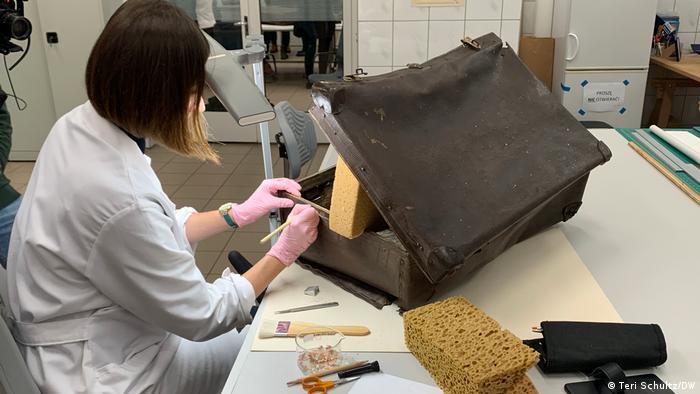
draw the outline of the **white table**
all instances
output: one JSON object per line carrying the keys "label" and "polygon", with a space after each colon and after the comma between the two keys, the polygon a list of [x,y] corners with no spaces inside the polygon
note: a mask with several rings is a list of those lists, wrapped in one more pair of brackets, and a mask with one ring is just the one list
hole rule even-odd
{"label": "white table", "polygon": [[[570,221],[560,226],[567,237],[625,322],[659,323],[666,337],[669,359],[663,366],[649,371],[668,382],[695,381],[700,388],[700,313],[700,247],[700,207],[627,146],[627,141],[612,129],[591,130],[596,137],[604,141],[613,152],[613,160],[592,172],[580,212]],[[294,352],[251,352],[250,347],[260,319],[255,319],[222,393],[303,393],[299,386],[287,390],[285,382],[300,375]],[[379,361],[384,372],[425,383],[434,384],[431,378],[410,353],[357,353],[355,357]],[[571,374],[544,376],[536,367],[528,374],[541,393],[563,393],[564,383],[587,379],[583,375]],[[333,389],[334,394],[348,393],[351,384]]]}

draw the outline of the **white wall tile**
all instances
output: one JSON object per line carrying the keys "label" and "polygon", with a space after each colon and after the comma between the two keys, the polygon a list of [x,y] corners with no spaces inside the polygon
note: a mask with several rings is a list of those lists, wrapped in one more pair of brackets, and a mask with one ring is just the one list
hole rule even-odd
{"label": "white wall tile", "polygon": [[523,3],[522,10],[522,35],[534,35],[535,29],[536,7],[536,2],[531,1],[527,1]]}
{"label": "white wall tile", "polygon": [[381,20],[388,21],[393,19],[393,0],[358,0],[358,21],[364,21]]}
{"label": "white wall tile", "polygon": [[392,71],[392,67],[384,67],[364,66],[360,66],[363,70],[365,72],[370,76],[374,76],[379,75],[390,72]]}
{"label": "white wall tile", "polygon": [[675,11],[678,12],[680,19],[680,25],[679,32],[696,32],[698,28],[698,18],[700,15],[700,1],[696,0],[676,0],[675,5]]}
{"label": "white wall tile", "polygon": [[421,63],[427,60],[428,32],[428,21],[421,21],[419,22],[394,22],[394,34],[393,38],[394,42],[393,53],[393,66],[404,66],[410,63]]}
{"label": "white wall tile", "polygon": [[481,21],[467,20],[465,27],[465,36],[468,36],[472,38],[477,38],[485,34],[492,32],[500,36],[501,20],[487,21]]}
{"label": "white wall tile", "polygon": [[433,58],[457,47],[460,46],[460,41],[464,35],[464,21],[429,21],[428,58]]}
{"label": "white wall tile", "polygon": [[657,7],[657,11],[661,13],[665,13],[670,12],[674,10],[675,0],[658,0]]}
{"label": "white wall tile", "polygon": [[690,54],[692,51],[690,44],[694,44],[696,39],[696,32],[688,33],[681,33],[677,33],[679,39],[681,43],[681,54]]}
{"label": "white wall tile", "polygon": [[458,6],[460,7],[450,6],[430,7],[429,18],[431,20],[465,20],[465,5]]}
{"label": "white wall tile", "polygon": [[506,20],[521,19],[521,14],[522,10],[523,0],[503,0],[503,6],[502,19]]}
{"label": "white wall tile", "polygon": [[480,19],[482,20],[497,19],[501,20],[503,0],[466,0],[467,4],[466,13],[466,19]]}
{"label": "white wall tile", "polygon": [[516,53],[518,53],[520,33],[520,20],[503,20],[501,27],[501,39],[509,44]]}
{"label": "white wall tile", "polygon": [[392,28],[393,22],[358,22],[358,63],[369,66],[392,66],[392,36],[393,32]]}
{"label": "white wall tile", "polygon": [[420,21],[428,19],[428,11],[429,7],[416,7],[412,6],[411,0],[394,0],[394,21]]}

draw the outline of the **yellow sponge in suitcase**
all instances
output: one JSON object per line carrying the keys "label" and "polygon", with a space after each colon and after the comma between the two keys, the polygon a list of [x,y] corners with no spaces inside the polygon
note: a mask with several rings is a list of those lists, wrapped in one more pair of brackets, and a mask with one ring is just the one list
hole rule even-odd
{"label": "yellow sponge in suitcase", "polygon": [[379,220],[381,216],[378,211],[348,167],[342,159],[339,157],[336,167],[332,193],[329,220],[329,228],[333,231],[347,238],[352,239],[362,234],[366,228]]}
{"label": "yellow sponge in suitcase", "polygon": [[453,297],[444,301],[433,303],[404,313],[404,333],[407,346],[446,394],[479,393],[532,393],[537,392],[525,374],[528,369],[538,362],[539,354],[524,344],[515,335],[504,329],[493,319],[462,297]]}

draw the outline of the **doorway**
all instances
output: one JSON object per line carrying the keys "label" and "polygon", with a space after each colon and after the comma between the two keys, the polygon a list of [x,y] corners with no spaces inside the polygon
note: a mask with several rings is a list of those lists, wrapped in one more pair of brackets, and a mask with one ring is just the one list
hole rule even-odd
{"label": "doorway", "polygon": [[[348,30],[343,23],[344,0],[169,0],[181,8],[197,22],[199,26],[228,50],[242,49],[245,35],[265,35],[266,56],[263,66],[265,74],[265,94],[273,105],[283,101],[289,101],[295,108],[306,111],[311,105],[310,87],[313,82],[341,78],[344,72],[344,47],[343,42]],[[205,115],[211,130],[213,140],[224,142],[261,142],[257,126],[240,127],[214,97],[207,104]],[[279,130],[276,120],[269,123],[271,141]],[[317,132],[318,142],[327,142],[326,137]]]}

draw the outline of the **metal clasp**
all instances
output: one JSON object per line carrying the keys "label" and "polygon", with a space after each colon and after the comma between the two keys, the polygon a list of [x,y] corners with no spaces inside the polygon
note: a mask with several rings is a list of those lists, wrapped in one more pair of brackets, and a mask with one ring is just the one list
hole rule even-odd
{"label": "metal clasp", "polygon": [[460,40],[463,45],[465,46],[469,46],[477,50],[481,49],[481,45],[475,40],[467,36],[464,37],[464,38]]}
{"label": "metal clasp", "polygon": [[367,71],[366,73],[362,68],[357,68],[353,74],[347,75],[342,78],[346,81],[351,81],[360,79],[364,76],[368,75]]}

